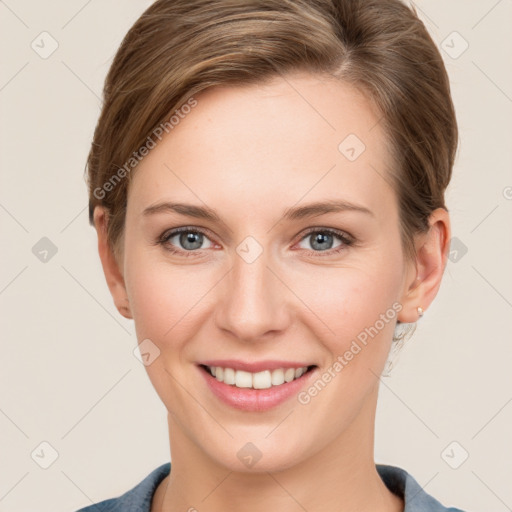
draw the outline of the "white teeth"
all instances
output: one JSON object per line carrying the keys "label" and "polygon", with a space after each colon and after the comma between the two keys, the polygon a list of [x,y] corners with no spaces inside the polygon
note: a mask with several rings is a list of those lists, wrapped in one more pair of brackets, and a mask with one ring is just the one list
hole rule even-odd
{"label": "white teeth", "polygon": [[243,388],[247,388],[252,387],[252,374],[248,372],[242,371],[236,371],[235,374],[235,386],[238,387]]}
{"label": "white teeth", "polygon": [[223,378],[224,383],[231,385],[234,385],[236,382],[236,377],[235,372],[234,370],[230,368],[226,368],[224,371],[224,380]]}
{"label": "white teeth", "polygon": [[292,368],[288,368],[284,373],[284,378],[287,383],[292,381],[295,377],[295,370]]}
{"label": "white teeth", "polygon": [[253,374],[252,381],[253,379],[253,387],[256,389],[264,389],[272,387],[271,378],[271,372],[268,370],[264,371]]}
{"label": "white teeth", "polygon": [[242,388],[264,389],[290,382],[302,376],[309,368],[305,366],[300,368],[294,368],[267,370],[255,373],[239,370],[235,370],[231,368],[213,367],[207,367],[213,376],[220,382]]}
{"label": "white teeth", "polygon": [[285,381],[284,376],[284,372],[282,369],[278,369],[273,371],[271,377],[271,384],[274,385],[280,385],[284,383]]}

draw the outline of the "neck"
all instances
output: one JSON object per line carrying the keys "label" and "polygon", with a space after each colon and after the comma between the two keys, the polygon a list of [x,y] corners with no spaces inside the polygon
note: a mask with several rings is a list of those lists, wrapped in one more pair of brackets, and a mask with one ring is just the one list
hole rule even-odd
{"label": "neck", "polygon": [[172,465],[171,474],[160,484],[154,497],[151,512],[169,512],[207,509],[211,512],[222,512],[228,509],[249,512],[260,512],[277,509],[283,512],[295,512],[300,509],[309,511],[336,512],[340,510],[357,510],[363,512],[403,512],[403,499],[390,492],[381,479],[376,469],[373,457],[375,409],[377,393],[377,388],[344,432],[311,455],[301,458],[300,462],[285,469],[264,471],[239,472],[233,471],[207,455],[187,435],[172,415],[168,415]]}

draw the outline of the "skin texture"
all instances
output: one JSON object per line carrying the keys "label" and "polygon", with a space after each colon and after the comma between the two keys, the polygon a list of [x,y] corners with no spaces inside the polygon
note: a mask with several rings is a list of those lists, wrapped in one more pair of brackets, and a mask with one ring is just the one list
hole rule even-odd
{"label": "skin texture", "polygon": [[[274,79],[264,85],[216,87],[196,95],[198,104],[137,167],[129,190],[125,229],[118,262],[107,246],[104,210],[97,206],[95,213],[99,252],[110,292],[120,313],[134,320],[138,340],[151,339],[161,353],[145,370],[167,409],[172,460],[172,474],[161,483],[152,502],[152,511],[204,510],[291,511],[403,511],[403,501],[388,491],[376,471],[373,457],[375,413],[379,379],[390,349],[396,320],[414,323],[418,318],[417,306],[426,310],[438,292],[446,261],[450,229],[448,212],[441,208],[432,213],[429,233],[416,237],[417,261],[405,261],[400,242],[398,207],[395,194],[384,177],[391,162],[377,112],[360,92],[344,83],[316,75],[298,74]],[[220,402],[208,389],[196,363],[209,359],[292,360],[317,365],[319,375],[343,355],[360,331],[376,322],[396,301],[403,307],[307,406],[299,403],[295,397],[266,412],[242,412]],[[373,215],[351,210],[295,220],[283,220],[285,209],[327,199],[342,199],[367,207]],[[144,216],[142,210],[164,200],[214,208],[222,221],[195,218],[172,212]],[[165,231],[182,226],[207,230],[201,248],[187,251],[176,235],[166,242],[181,253],[173,254],[156,242]],[[356,243],[333,253],[343,242],[335,237],[319,249],[307,228],[333,228],[352,235]],[[341,141],[352,132],[367,146],[355,161],[350,161],[337,149]],[[235,250],[248,235],[261,245],[263,253],[249,265]],[[251,469],[241,462],[236,453],[250,441],[263,455]]]}

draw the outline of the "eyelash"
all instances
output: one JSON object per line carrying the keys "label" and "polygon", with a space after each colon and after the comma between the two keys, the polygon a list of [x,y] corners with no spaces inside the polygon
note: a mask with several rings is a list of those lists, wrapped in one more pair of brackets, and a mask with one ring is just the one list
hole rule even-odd
{"label": "eyelash", "polygon": [[[322,251],[316,251],[304,249],[308,254],[317,257],[323,257],[324,254],[330,256],[337,254],[349,247],[355,245],[355,240],[347,234],[341,231],[330,228],[311,228],[298,240],[300,242],[313,233],[320,233],[333,235],[339,239],[342,243],[338,248]],[[182,255],[186,257],[195,257],[195,255],[202,250],[191,250],[187,251],[175,249],[167,242],[176,235],[185,232],[198,233],[210,238],[207,232],[199,228],[195,228],[186,226],[164,232],[157,240],[157,244],[161,245],[166,250],[174,254]]]}

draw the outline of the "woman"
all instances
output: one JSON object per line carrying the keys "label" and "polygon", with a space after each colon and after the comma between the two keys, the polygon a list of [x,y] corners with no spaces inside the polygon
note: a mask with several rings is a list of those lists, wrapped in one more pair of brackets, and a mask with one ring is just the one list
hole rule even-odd
{"label": "woman", "polygon": [[375,414],[379,384],[398,324],[415,324],[434,299],[440,286],[450,241],[450,222],[444,199],[456,152],[458,132],[448,79],[440,54],[415,12],[397,0],[243,0],[156,1],[126,35],[107,76],[102,110],[88,160],[90,219],[97,231],[99,253],[109,288],[120,314],[134,320],[141,356],[151,381],[167,409],[172,462],[159,467],[127,494],[81,510],[193,511],[344,510],[399,512],[450,510],[427,494],[403,468],[375,464],[373,455]]}

